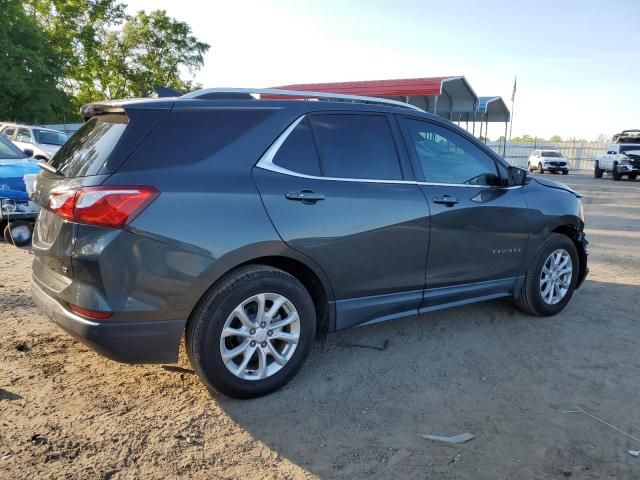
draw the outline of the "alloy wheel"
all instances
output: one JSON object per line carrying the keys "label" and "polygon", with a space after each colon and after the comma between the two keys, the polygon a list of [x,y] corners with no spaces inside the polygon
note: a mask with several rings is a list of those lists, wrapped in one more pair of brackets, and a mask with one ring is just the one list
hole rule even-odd
{"label": "alloy wheel", "polygon": [[540,291],[543,301],[550,305],[554,305],[560,302],[566,295],[570,287],[572,278],[573,266],[570,254],[565,249],[557,249],[550,254],[544,262],[540,278]]}
{"label": "alloy wheel", "polygon": [[233,375],[244,380],[261,380],[270,377],[282,369],[294,355],[300,338],[300,320],[298,312],[292,302],[284,296],[276,293],[259,293],[245,300],[234,309],[227,319],[222,330],[219,347],[221,356],[225,366]]}

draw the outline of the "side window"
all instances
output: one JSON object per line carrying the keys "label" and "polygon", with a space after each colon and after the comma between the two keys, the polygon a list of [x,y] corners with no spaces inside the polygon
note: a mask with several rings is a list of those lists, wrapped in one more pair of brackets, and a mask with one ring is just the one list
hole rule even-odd
{"label": "side window", "polygon": [[8,138],[11,138],[13,135],[15,131],[15,127],[5,127],[2,132],[2,134]]}
{"label": "side window", "polygon": [[450,130],[428,122],[404,118],[402,123],[410,144],[414,150],[426,182],[450,184],[497,185],[499,181],[496,164],[493,159],[479,148],[460,135]]}
{"label": "side window", "polygon": [[389,124],[385,115],[354,114],[315,114],[310,116],[312,126],[316,139],[323,172],[326,177],[365,179],[394,180],[402,180],[402,175],[395,145]]}
{"label": "side window", "polygon": [[285,141],[278,150],[273,160],[273,164],[294,172],[315,176],[320,176],[321,174],[316,148],[314,143],[313,136],[308,118],[305,117],[288,136]]}
{"label": "side window", "polygon": [[31,134],[29,130],[25,128],[19,128],[16,137],[16,141],[21,142],[30,142],[32,141],[31,136]]}

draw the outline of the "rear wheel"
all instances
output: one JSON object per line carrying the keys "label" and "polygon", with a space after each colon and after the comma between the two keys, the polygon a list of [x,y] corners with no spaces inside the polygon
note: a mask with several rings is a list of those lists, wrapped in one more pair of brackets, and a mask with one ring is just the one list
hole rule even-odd
{"label": "rear wheel", "polygon": [[541,163],[539,163],[538,166],[538,173],[540,174],[544,174],[544,170],[543,167]]}
{"label": "rear wheel", "polygon": [[595,163],[594,173],[594,177],[597,178],[602,178],[603,176],[604,171],[603,170],[599,168],[599,163],[597,160]]}
{"label": "rear wheel", "polygon": [[636,173],[632,173],[634,174],[629,174],[628,177],[629,180],[632,181],[636,180],[638,174]]}
{"label": "rear wheel", "polygon": [[574,291],[578,280],[579,260],[576,247],[571,239],[565,235],[553,233],[542,244],[527,270],[523,284],[519,292],[516,292],[515,304],[522,311],[529,314],[539,316],[549,316],[560,312],[568,303]]}
{"label": "rear wheel", "polygon": [[622,178],[622,174],[620,173],[618,173],[618,163],[614,161],[613,166],[612,175],[612,179],[615,181],[620,181]]}
{"label": "rear wheel", "polygon": [[7,224],[4,230],[3,234],[5,241],[19,247],[21,247],[29,244],[32,240],[33,228],[32,224],[26,221],[16,220]]}
{"label": "rear wheel", "polygon": [[569,171],[568,173],[568,170],[563,170],[562,173],[564,175],[568,175]]}
{"label": "rear wheel", "polygon": [[234,398],[251,398],[271,393],[286,384],[300,369],[312,348],[316,329],[315,309],[311,297],[305,288],[296,278],[281,270],[265,266],[246,266],[232,272],[207,293],[190,319],[186,334],[186,347],[192,365],[207,387]]}

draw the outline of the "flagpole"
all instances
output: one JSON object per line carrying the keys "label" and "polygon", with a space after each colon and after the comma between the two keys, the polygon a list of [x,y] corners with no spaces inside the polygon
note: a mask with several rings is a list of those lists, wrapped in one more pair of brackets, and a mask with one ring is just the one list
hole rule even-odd
{"label": "flagpole", "polygon": [[511,106],[510,124],[509,127],[509,141],[511,141],[512,135],[512,130],[514,111],[515,96],[516,90],[517,77],[514,77],[514,85],[511,100],[512,105]]}

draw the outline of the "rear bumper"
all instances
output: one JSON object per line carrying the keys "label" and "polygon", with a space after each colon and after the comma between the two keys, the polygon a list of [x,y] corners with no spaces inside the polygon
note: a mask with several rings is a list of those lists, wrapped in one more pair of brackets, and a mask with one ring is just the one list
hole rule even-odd
{"label": "rear bumper", "polygon": [[179,343],[187,320],[141,321],[128,323],[88,320],[69,311],[40,288],[36,282],[32,281],[32,292],[33,298],[37,305],[51,320],[68,333],[97,352],[109,358],[120,362],[131,363],[173,363],[177,362]]}

